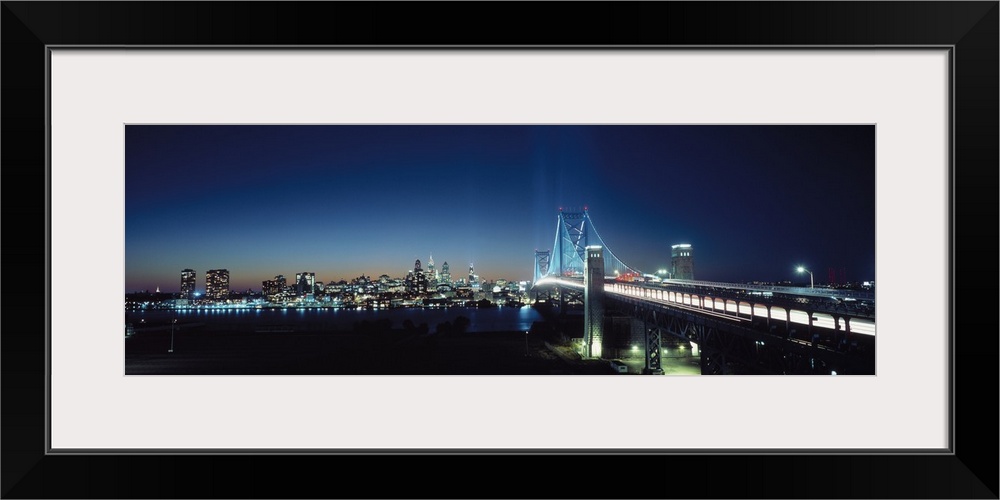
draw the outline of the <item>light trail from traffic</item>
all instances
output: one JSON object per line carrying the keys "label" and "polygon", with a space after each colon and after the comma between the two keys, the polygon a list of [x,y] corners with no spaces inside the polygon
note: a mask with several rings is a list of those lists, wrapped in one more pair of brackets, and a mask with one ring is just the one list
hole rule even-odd
{"label": "light trail from traffic", "polygon": [[[725,319],[751,321],[746,316],[751,316],[751,305],[747,302],[708,297],[685,293],[667,293],[642,287],[627,287],[616,283],[605,285],[605,293],[641,298],[650,302],[659,303],[673,307]],[[764,305],[754,305],[752,309],[754,318],[768,318],[772,320],[809,326],[809,315],[805,311],[793,309],[787,310],[780,307],[772,306],[770,314]],[[871,336],[875,336],[875,322],[870,320],[861,318],[850,318],[850,333]],[[836,330],[837,322],[832,315],[821,313],[813,313],[813,328]],[[701,302],[706,307],[700,307]]]}

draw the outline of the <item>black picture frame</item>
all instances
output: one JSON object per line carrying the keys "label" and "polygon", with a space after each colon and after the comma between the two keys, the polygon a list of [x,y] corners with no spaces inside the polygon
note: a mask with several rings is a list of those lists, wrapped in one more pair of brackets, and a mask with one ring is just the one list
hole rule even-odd
{"label": "black picture frame", "polygon": [[[214,497],[540,497],[887,498],[891,497],[998,498],[997,365],[998,147],[998,18],[999,2],[719,2],[511,3],[139,2],[4,2],[2,9],[2,97],[5,242],[2,255],[11,270],[47,270],[43,281],[36,271],[6,282],[2,344],[2,494],[4,498]],[[459,455],[205,455],[51,455],[46,453],[47,308],[42,298],[54,281],[47,267],[46,46],[80,46],[420,45],[425,46],[766,46],[811,47],[952,46],[953,108],[952,304],[964,304],[956,298],[987,297],[984,311],[953,310],[953,453],[930,455],[886,454],[832,455],[570,455],[512,454],[483,457]],[[385,480],[361,485],[360,471],[374,471]],[[328,478],[311,474],[314,465],[332,472]],[[526,489],[527,477],[544,486]]]}

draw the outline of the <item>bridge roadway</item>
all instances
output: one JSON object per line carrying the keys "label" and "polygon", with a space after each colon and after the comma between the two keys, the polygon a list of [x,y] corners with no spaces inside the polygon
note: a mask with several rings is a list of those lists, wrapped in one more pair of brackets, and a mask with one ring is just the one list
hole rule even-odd
{"label": "bridge roadway", "polygon": [[[666,280],[661,283],[618,282],[610,277],[605,284],[605,293],[616,294],[669,305],[707,316],[721,315],[730,318],[745,318],[752,322],[762,319],[768,328],[775,321],[787,331],[793,329],[793,324],[805,325],[810,331],[814,328],[868,336],[875,336],[875,322],[874,293],[822,288],[777,287],[700,281]],[[557,286],[582,290],[584,285],[581,279],[545,277],[533,286]]]}
{"label": "bridge roadway", "polygon": [[733,290],[751,292],[772,293],[803,296],[830,297],[844,299],[850,298],[856,300],[875,301],[875,293],[868,291],[864,291],[840,289],[805,287],[791,287],[764,285],[729,283],[721,282],[665,279],[658,283],[663,286],[669,286],[721,290]]}
{"label": "bridge roadway", "polygon": [[734,317],[743,317],[750,320],[763,319],[768,327],[775,321],[782,322],[786,328],[792,328],[792,324],[801,324],[813,328],[840,330],[850,334],[875,336],[875,310],[873,301],[856,299],[848,300],[837,296],[834,289],[823,289],[826,294],[818,289],[809,289],[810,295],[799,295],[787,289],[773,292],[762,292],[752,287],[740,288],[740,285],[711,286],[683,283],[677,284],[610,283],[605,285],[605,292],[623,294],[648,300],[690,306],[703,313],[712,312]]}

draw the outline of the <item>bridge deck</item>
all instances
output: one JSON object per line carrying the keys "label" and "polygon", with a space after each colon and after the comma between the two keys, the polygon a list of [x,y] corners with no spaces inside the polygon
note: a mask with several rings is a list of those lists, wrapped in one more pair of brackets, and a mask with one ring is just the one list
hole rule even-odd
{"label": "bridge deck", "polygon": [[[675,306],[688,306],[699,314],[710,315],[719,314],[730,317],[760,318],[804,325],[831,330],[843,330],[862,335],[875,335],[875,311],[873,301],[839,298],[806,288],[809,293],[799,294],[802,289],[791,287],[760,287],[726,283],[702,282],[675,280],[660,284],[638,283],[622,283],[611,280],[605,284],[605,292],[625,295],[654,303],[669,304]],[[549,276],[532,285],[539,288],[559,286],[581,291],[585,287],[582,280],[571,278]]]}

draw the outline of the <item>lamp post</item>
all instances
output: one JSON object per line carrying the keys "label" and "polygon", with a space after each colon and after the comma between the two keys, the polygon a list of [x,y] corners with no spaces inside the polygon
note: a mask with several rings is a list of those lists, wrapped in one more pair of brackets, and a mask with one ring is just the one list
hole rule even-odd
{"label": "lamp post", "polygon": [[174,318],[171,323],[171,341],[170,348],[167,353],[172,353],[174,349],[174,327],[178,319]]}
{"label": "lamp post", "polygon": [[529,355],[528,352],[528,336],[529,332],[527,331],[525,331],[525,355],[526,357]]}
{"label": "lamp post", "polygon": [[805,272],[807,272],[810,276],[810,288],[814,288],[813,275],[813,273],[804,267],[803,266],[799,266],[796,271],[800,273]]}

